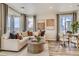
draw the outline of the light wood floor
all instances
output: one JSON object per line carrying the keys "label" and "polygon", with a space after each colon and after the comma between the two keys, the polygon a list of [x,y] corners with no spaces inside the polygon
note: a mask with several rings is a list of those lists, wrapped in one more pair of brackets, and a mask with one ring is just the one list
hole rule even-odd
{"label": "light wood floor", "polygon": [[49,54],[51,56],[79,56],[79,48],[76,48],[74,44],[70,43],[72,44],[69,46],[68,46],[66,41],[66,46],[64,47],[61,43],[63,42],[50,41],[48,41]]}
{"label": "light wood floor", "polygon": [[[42,53],[38,54],[31,54],[27,52],[27,46],[21,51],[17,52],[13,52],[5,51],[0,51],[0,56],[79,56],[79,48],[74,48],[76,47],[72,44],[69,46],[65,45],[67,46],[65,48],[62,44],[62,42],[50,41],[49,39],[45,45],[45,48],[43,49],[45,49]],[[66,42],[66,44],[67,44],[67,43]]]}

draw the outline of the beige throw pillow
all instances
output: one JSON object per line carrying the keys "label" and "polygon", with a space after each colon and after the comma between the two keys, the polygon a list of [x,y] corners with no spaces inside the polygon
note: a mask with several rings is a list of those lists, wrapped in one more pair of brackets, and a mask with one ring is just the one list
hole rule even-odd
{"label": "beige throw pillow", "polygon": [[22,36],[25,37],[29,36],[28,35],[27,32],[22,32]]}

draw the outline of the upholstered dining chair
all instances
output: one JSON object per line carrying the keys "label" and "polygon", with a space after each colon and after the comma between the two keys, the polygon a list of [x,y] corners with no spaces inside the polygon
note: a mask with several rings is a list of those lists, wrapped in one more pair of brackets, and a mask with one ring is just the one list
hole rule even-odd
{"label": "upholstered dining chair", "polygon": [[66,33],[66,37],[68,44],[69,47],[72,40],[72,32],[71,31],[67,31]]}

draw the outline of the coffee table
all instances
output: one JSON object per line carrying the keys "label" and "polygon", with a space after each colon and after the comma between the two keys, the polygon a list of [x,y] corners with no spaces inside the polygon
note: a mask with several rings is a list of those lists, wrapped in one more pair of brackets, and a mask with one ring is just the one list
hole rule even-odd
{"label": "coffee table", "polygon": [[42,42],[35,42],[31,40],[29,41],[28,42],[27,51],[34,54],[39,53],[41,53],[44,49],[44,42],[40,41]]}

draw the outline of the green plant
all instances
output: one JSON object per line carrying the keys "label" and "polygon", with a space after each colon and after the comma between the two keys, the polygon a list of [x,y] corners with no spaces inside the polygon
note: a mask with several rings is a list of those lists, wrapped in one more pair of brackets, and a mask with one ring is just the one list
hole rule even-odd
{"label": "green plant", "polygon": [[78,21],[74,21],[76,22],[73,22],[71,26],[72,26],[72,29],[73,33],[76,33],[79,27],[79,22]]}
{"label": "green plant", "polygon": [[41,41],[41,37],[39,36],[35,36],[35,37],[37,40],[37,42],[40,42]]}

